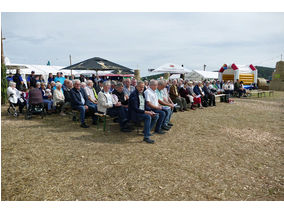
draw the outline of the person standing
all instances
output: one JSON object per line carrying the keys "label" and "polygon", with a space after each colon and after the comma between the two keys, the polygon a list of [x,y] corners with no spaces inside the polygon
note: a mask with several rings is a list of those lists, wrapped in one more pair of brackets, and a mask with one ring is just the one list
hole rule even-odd
{"label": "person standing", "polygon": [[16,84],[16,86],[17,90],[22,91],[24,88],[24,82],[20,74],[20,70],[18,69],[17,68],[16,73],[13,77],[13,82],[17,83]]}
{"label": "person standing", "polygon": [[31,75],[27,78],[27,82],[28,88],[32,88],[31,87],[35,88],[36,87],[36,83],[35,72],[33,71],[31,71]]}

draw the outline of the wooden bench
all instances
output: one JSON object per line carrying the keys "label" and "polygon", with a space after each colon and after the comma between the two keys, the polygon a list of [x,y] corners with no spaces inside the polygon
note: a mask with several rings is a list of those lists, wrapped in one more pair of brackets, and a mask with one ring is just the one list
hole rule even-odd
{"label": "wooden bench", "polygon": [[220,102],[222,102],[222,97],[226,96],[226,94],[217,94],[219,95],[215,95],[215,99],[218,97],[220,97]]}
{"label": "wooden bench", "polygon": [[[96,117],[97,115],[99,119],[100,118],[104,119],[103,120],[103,130],[105,133],[106,129],[107,119],[108,119],[112,118],[108,115],[99,113],[95,113]],[[99,123],[100,123],[98,118],[97,127],[98,130],[99,128]],[[110,131],[110,127],[109,125],[109,129]]]}
{"label": "wooden bench", "polygon": [[267,94],[268,92],[269,96],[274,96],[274,91],[272,90],[264,90],[262,91],[264,96],[265,98],[266,96],[266,92]]}
{"label": "wooden bench", "polygon": [[251,97],[252,97],[253,94],[257,94],[258,99],[260,97],[262,97],[263,93],[265,97],[265,92],[260,90],[256,90],[258,91],[253,91],[247,92],[248,96]]}

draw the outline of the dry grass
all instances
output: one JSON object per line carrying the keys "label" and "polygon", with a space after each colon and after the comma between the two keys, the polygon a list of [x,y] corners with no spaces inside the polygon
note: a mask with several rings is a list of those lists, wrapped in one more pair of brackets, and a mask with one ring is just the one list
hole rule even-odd
{"label": "dry grass", "polygon": [[283,173],[283,115],[284,92],[277,92],[274,97],[246,99],[236,99],[234,104],[218,103],[218,107],[174,114],[172,120],[175,125],[165,137],[155,135],[156,144],[150,145],[142,142],[142,135],[137,135],[135,131],[129,134],[119,132],[117,124],[112,125],[112,133],[105,134],[94,126],[88,129],[82,129],[68,117],[63,118],[56,115],[47,116],[43,121],[38,116],[27,122],[23,117],[14,120],[6,115],[6,107],[2,107],[2,200],[280,200],[284,200]]}

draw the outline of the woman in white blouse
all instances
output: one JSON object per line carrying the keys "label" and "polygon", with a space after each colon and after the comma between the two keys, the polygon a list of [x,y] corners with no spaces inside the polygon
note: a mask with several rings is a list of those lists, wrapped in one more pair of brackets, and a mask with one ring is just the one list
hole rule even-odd
{"label": "woman in white blouse", "polygon": [[62,84],[59,82],[56,83],[56,88],[53,93],[53,105],[58,107],[59,111],[60,111],[60,115],[65,115],[65,114],[62,110],[62,106],[64,105],[65,101],[65,97],[63,93],[61,87],[62,89]]}

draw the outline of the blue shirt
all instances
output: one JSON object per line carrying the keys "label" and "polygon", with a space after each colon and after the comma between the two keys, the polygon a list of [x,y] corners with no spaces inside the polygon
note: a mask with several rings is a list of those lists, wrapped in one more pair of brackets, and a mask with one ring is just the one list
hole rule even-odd
{"label": "blue shirt", "polygon": [[58,81],[63,85],[66,78],[64,77],[55,77],[54,82],[55,80],[55,83]]}
{"label": "blue shirt", "polygon": [[[27,78],[27,82],[30,82],[31,80],[31,76],[28,76]],[[33,77],[35,78],[34,75]]]}
{"label": "blue shirt", "polygon": [[[19,76],[19,80],[22,81],[24,80],[22,78],[20,74]],[[14,80],[13,77],[12,79]]]}
{"label": "blue shirt", "polygon": [[81,99],[81,101],[84,106],[85,102],[85,101],[80,91],[79,92]]}

